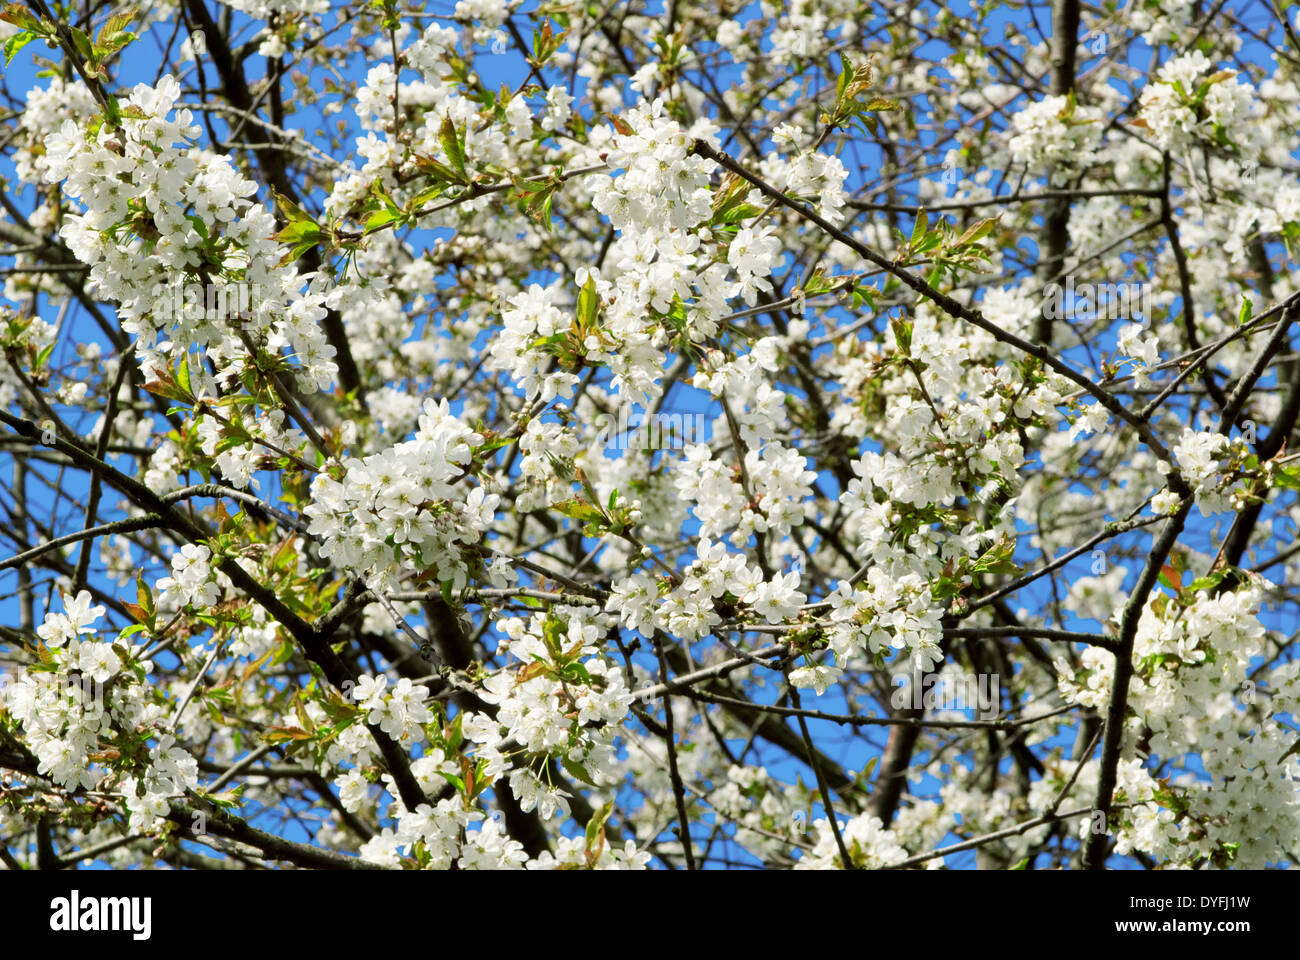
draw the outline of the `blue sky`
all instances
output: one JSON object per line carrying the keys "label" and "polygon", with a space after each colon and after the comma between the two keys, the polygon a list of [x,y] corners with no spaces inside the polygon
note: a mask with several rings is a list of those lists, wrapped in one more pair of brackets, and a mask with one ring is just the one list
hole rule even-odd
{"label": "blue sky", "polygon": [[[850,769],[858,770],[876,754],[884,740],[885,729],[876,727],[867,740],[851,738],[838,726],[813,720],[809,723],[815,742]],[[131,47],[120,64],[115,83],[119,89],[137,82],[153,83],[159,73],[158,46],[152,33]],[[475,51],[474,67],[491,88],[504,83],[517,87],[528,69],[513,48],[497,55],[485,47]],[[80,500],[86,496],[87,478],[75,472],[59,478],[49,471],[50,486],[34,495],[34,513],[40,515],[53,506],[62,521],[74,522],[79,513],[69,502],[54,503],[56,488]],[[75,310],[69,331],[51,361],[60,368],[76,360],[69,345],[74,339],[104,343],[103,336],[83,312]],[[44,82],[37,79],[33,56],[51,53],[34,43],[21,52],[6,71],[13,89],[23,90]],[[664,411],[718,413],[702,391],[679,384],[670,395]],[[1210,543],[1217,524],[1219,536],[1227,530],[1222,518],[1202,519],[1194,512],[1182,542],[1200,546]],[[0,623],[17,624],[16,576],[12,570],[0,572]],[[1003,24],[1013,24],[1032,36],[1036,34],[1025,12],[1004,6],[989,21],[991,35],[999,38]],[[287,126],[309,132],[321,125],[320,109],[325,100],[288,117]],[[1016,596],[1015,604],[1034,610],[1048,607],[1049,587],[1042,582]],[[813,782],[809,769],[788,757],[768,767],[779,778],[802,777],[805,783]],[[362,78],[373,61],[360,55],[336,67],[347,78]],[[931,149],[930,161],[939,165],[951,143],[930,132],[924,138]],[[1241,56],[1249,62],[1270,63],[1270,51],[1248,39]],[[1298,626],[1293,612],[1287,622],[1274,610],[1264,615],[1267,627],[1294,632]],[[1092,559],[1087,554],[1066,568],[1066,580],[1089,575]],[[74,426],[89,429],[96,415],[62,408]],[[850,706],[829,695],[817,701],[817,708],[832,712],[847,712]],[[866,147],[861,158],[867,171],[878,168],[881,157],[876,147]],[[98,585],[112,594],[122,592],[99,574],[97,551],[91,566]],[[920,796],[934,796],[939,783],[927,778],[912,788]],[[248,74],[257,78],[267,69],[264,59],[256,55],[249,59]],[[31,190],[10,194],[21,209],[29,210],[33,201]],[[1016,558],[1028,567],[1038,559],[1028,548],[1026,536]],[[935,41],[922,50],[937,61],[951,51]],[[1096,631],[1099,624],[1068,619],[1056,626]],[[1094,363],[1080,347],[1067,354],[1067,359],[1082,366]],[[837,492],[836,480],[826,471],[817,480],[824,491]],[[431,241],[432,235],[427,231],[412,233],[407,240],[417,247]],[[973,853],[950,857],[951,867],[973,866]],[[273,474],[260,474],[263,493],[273,493],[277,486]],[[1146,64],[1147,52],[1138,45],[1129,50],[1132,61]],[[239,13],[233,19],[242,28],[241,40],[251,36],[253,29]],[[40,305],[41,316],[52,320],[58,308],[44,301]],[[1148,544],[1150,530],[1133,534],[1128,541]],[[843,321],[845,314],[832,309],[824,314],[827,322]],[[1113,335],[1093,346],[1098,350],[1114,349]],[[428,6],[429,12],[450,13],[450,3]],[[1248,7],[1258,11],[1258,5],[1233,0],[1226,8]],[[1128,587],[1136,577],[1140,564],[1129,563]],[[751,5],[737,17],[743,22],[752,17],[757,6]],[[37,578],[39,598],[49,586],[48,577]],[[1072,726],[1059,739],[1068,748],[1074,737]],[[0,175],[13,176],[9,162],[0,160]],[[721,73],[721,82],[735,82],[735,69]],[[213,118],[218,133],[226,133],[225,120]],[[857,187],[864,174],[854,173],[848,187]],[[515,15],[525,36],[530,34],[523,16]],[[966,13],[970,5],[962,3],[951,6],[955,12]],[[359,132],[353,125],[343,139],[346,144]],[[350,119],[346,109],[329,122]],[[734,846],[727,854],[740,858],[745,856]],[[641,660],[650,669],[656,669],[651,657]],[[1046,29],[1051,23],[1040,11],[1039,18]],[[192,81],[188,74],[179,75],[183,86]],[[766,694],[774,699],[777,690],[770,685]],[[697,838],[707,836],[702,827],[696,829]],[[538,278],[542,283],[551,279],[542,273]],[[382,46],[371,53],[382,56]],[[311,198],[318,205],[321,194]],[[1279,531],[1292,537],[1295,531]]]}

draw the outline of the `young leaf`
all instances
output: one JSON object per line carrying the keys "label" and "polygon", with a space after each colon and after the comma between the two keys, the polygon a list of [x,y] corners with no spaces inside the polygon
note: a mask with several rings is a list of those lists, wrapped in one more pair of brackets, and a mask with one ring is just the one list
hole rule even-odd
{"label": "young leaf", "polygon": [[928,216],[923,208],[917,214],[910,240],[910,244],[914,246],[918,244],[922,237],[924,237],[928,231]]}
{"label": "young leaf", "polygon": [[593,814],[585,829],[586,851],[586,860],[589,867],[594,865],[599,859],[605,843],[605,826],[613,810],[612,799]]}
{"label": "young leaf", "polygon": [[466,157],[464,151],[462,136],[458,131],[451,119],[450,114],[446,114],[440,128],[439,138],[445,154],[452,167],[459,175],[463,182],[468,182],[469,178],[466,171]]}
{"label": "young leaf", "polygon": [[580,329],[585,332],[594,330],[596,326],[599,301],[594,278],[588,277],[587,281],[579,292],[577,304],[577,318]]}
{"label": "young leaf", "polygon": [[5,65],[8,66],[19,51],[37,36],[34,32],[29,30],[16,33],[9,37],[4,46]]}

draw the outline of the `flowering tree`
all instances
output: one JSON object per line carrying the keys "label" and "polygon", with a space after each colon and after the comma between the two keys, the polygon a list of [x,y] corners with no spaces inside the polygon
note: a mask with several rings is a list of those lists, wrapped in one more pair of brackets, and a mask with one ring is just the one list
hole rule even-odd
{"label": "flowering tree", "polygon": [[1287,448],[1300,412],[1297,259],[1300,255],[1300,20],[1266,0],[947,6],[823,0],[667,4],[274,0],[153,3],[147,15],[117,4],[32,1],[5,8],[2,430],[4,627],[0,637],[0,855],[10,867],[72,864],[433,868],[1251,866],[1294,864],[1300,844],[1295,636],[1299,464]]}

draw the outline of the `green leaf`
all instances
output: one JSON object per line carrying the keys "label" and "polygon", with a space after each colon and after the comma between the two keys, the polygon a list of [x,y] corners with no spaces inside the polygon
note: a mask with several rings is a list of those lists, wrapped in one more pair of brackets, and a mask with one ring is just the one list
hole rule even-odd
{"label": "green leaf", "polygon": [[127,30],[135,16],[135,11],[128,10],[111,15],[101,29],[95,40],[96,51],[101,60],[110,56],[137,39],[136,35]]}
{"label": "green leaf", "polygon": [[448,753],[457,753],[463,740],[463,714],[458,714],[449,727],[444,736],[445,743]]}
{"label": "green leaf", "polygon": [[455,775],[438,770],[437,773],[441,776],[449,783],[456,787],[459,792],[464,793],[466,789],[463,779]]}
{"label": "green leaf", "polygon": [[140,625],[146,625],[150,618],[146,610],[138,604],[131,603],[123,600],[122,604],[124,608],[137,622]]}
{"label": "green leaf", "polygon": [[1201,577],[1195,579],[1184,588],[1188,591],[1200,591],[1214,588],[1223,580],[1226,575],[1226,571],[1217,571],[1208,575]]}
{"label": "green leaf", "polygon": [[272,188],[272,193],[286,220],[291,223],[305,221],[314,223],[313,218],[300,206],[274,188]]}
{"label": "green leaf", "polygon": [[813,297],[818,296],[829,291],[835,286],[835,282],[825,276],[820,267],[812,272],[801,286],[806,297]]}
{"label": "green leaf", "polygon": [[1279,487],[1300,490],[1300,465],[1279,467],[1274,474],[1274,485]]}
{"label": "green leaf", "polygon": [[556,347],[568,340],[568,333],[552,333],[550,337],[539,337],[527,346],[535,350],[541,350],[547,353],[554,353],[549,347]]}
{"label": "green leaf", "polygon": [[1288,221],[1283,225],[1282,235],[1289,258],[1294,261],[1300,260],[1300,221]]}
{"label": "green leaf", "polygon": [[575,497],[555,504],[553,508],[565,516],[583,523],[593,523],[603,519],[603,515],[597,507],[580,497]]}
{"label": "green leaf", "polygon": [[462,138],[448,113],[444,118],[440,128],[439,139],[445,153],[452,167],[457,171],[464,182],[468,182],[469,178],[466,171],[466,159]]}
{"label": "green leaf", "polygon": [[863,105],[864,109],[872,111],[895,111],[899,110],[901,106],[899,102],[887,98],[879,97],[875,97],[868,101]]}
{"label": "green leaf", "polygon": [[586,282],[579,292],[577,303],[577,318],[580,329],[586,332],[596,329],[599,300],[594,278],[589,276]]}
{"label": "green leaf", "polygon": [[413,198],[409,206],[410,211],[419,211],[432,200],[436,199],[444,194],[446,189],[444,184],[438,183],[422,191]]}
{"label": "green leaf", "polygon": [[540,205],[534,205],[530,212],[537,220],[545,226],[548,232],[554,232],[554,227],[551,214],[551,208],[553,196],[553,191],[545,193],[544,198]]}
{"label": "green leaf", "polygon": [[954,244],[955,247],[963,247],[977,242],[990,234],[998,222],[996,218],[983,218],[970,225]]}
{"label": "green leaf", "polygon": [[88,36],[81,30],[74,26],[69,28],[69,32],[72,38],[74,46],[79,54],[88,61],[94,57],[94,51],[93,46]]}
{"label": "green leaf", "polygon": [[1251,318],[1253,309],[1253,304],[1250,298],[1245,297],[1239,312],[1238,322],[1240,326],[1248,323]]}
{"label": "green leaf", "polygon": [[586,825],[585,834],[588,866],[592,865],[598,859],[605,840],[605,826],[613,810],[613,801],[611,800],[594,813]]}
{"label": "green leaf", "polygon": [[313,735],[297,727],[270,727],[264,735],[265,742],[272,743],[278,743],[288,741],[311,740]]}
{"label": "green leaf", "polygon": [[125,30],[135,18],[135,12],[128,9],[111,15],[104,24],[96,39],[97,44]]}
{"label": "green leaf", "polygon": [[400,213],[386,208],[375,212],[368,217],[365,223],[364,232],[369,234],[383,228],[394,221],[400,219]]}
{"label": "green leaf", "polygon": [[589,686],[593,684],[593,679],[585,667],[579,662],[576,661],[571,663],[565,668],[564,673],[567,679],[579,681]]}
{"label": "green leaf", "polygon": [[563,41],[567,31],[555,35],[549,20],[543,22],[541,30],[533,29],[533,56],[529,61],[535,66],[539,67],[546,63],[559,47]]}
{"label": "green leaf", "polygon": [[717,218],[717,222],[723,224],[736,223],[743,220],[747,220],[757,216],[762,212],[761,208],[745,203],[741,203],[728,209]]}
{"label": "green leaf", "polygon": [[919,243],[920,239],[925,236],[928,231],[928,216],[923,208],[917,214],[910,240],[910,244],[914,246]]}
{"label": "green leaf", "polygon": [[[96,40],[96,51],[101,63],[137,39],[137,35],[128,31],[117,31],[107,35],[101,32],[101,40]],[[101,76],[105,72],[101,66],[100,70]]]}
{"label": "green leaf", "polygon": [[910,350],[913,327],[911,322],[899,319],[891,319],[890,325],[900,352],[904,357],[910,357]]}
{"label": "green leaf", "polygon": [[591,775],[582,763],[570,759],[567,755],[561,756],[561,765],[566,772],[571,776],[583,783],[587,784],[594,787],[597,785]]}
{"label": "green leaf", "polygon": [[549,188],[549,184],[545,181],[527,180],[521,180],[515,183],[516,193],[513,199],[519,200],[527,198],[524,195],[530,195],[538,193]]}
{"label": "green leaf", "polygon": [[138,573],[136,581],[137,593],[137,603],[147,614],[152,619],[156,614],[156,609],[152,593],[150,588],[143,578],[143,570]]}
{"label": "green leaf", "polygon": [[4,49],[5,63],[7,67],[18,52],[32,40],[36,37],[35,33],[29,30],[24,30],[13,35],[5,42]]}
{"label": "green leaf", "polygon": [[466,182],[462,175],[447,165],[431,157],[417,156],[416,161],[417,168],[423,173],[439,181],[458,184]]}
{"label": "green leaf", "polygon": [[[514,443],[517,438],[509,436],[495,438],[487,441],[481,446],[477,448],[479,453],[490,453]],[[535,340],[533,346],[537,346]]]}
{"label": "green leaf", "polygon": [[315,243],[320,237],[322,233],[319,226],[313,220],[292,220],[275,235],[275,239],[287,244],[298,244],[306,242]]}
{"label": "green leaf", "polygon": [[293,644],[290,640],[286,639],[281,644],[271,662],[273,666],[278,666],[288,661],[293,655],[295,648]]}
{"label": "green leaf", "polygon": [[283,256],[279,262],[279,266],[284,266],[297,260],[306,252],[317,245],[318,240],[308,240],[294,246]]}
{"label": "green leaf", "polygon": [[24,30],[41,33],[41,23],[36,17],[26,10],[22,3],[10,2],[0,14],[0,19],[13,24]]}
{"label": "green leaf", "polygon": [[972,568],[975,573],[1014,574],[1021,572],[1021,568],[1011,560],[1015,547],[1015,541],[1008,539],[1003,539],[988,549],[975,563]]}
{"label": "green leaf", "polygon": [[230,433],[221,437],[218,441],[214,449],[215,454],[219,455],[230,450],[248,445],[251,438],[247,434],[237,433]]}

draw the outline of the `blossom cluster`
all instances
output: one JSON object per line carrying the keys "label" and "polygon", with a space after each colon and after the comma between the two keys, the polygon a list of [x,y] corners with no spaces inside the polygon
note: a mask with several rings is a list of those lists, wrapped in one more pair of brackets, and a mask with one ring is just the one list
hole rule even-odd
{"label": "blossom cluster", "polygon": [[[157,820],[170,812],[170,799],[179,797],[198,783],[197,761],[161,725],[169,706],[154,701],[145,676],[154,669],[151,661],[134,662],[128,671],[120,645],[89,638],[106,608],[92,605],[90,592],[82,591],[74,597],[62,596],[64,612],[50,612],[36,631],[47,647],[43,661],[46,671],[25,673],[10,684],[0,685],[0,706],[18,723],[28,748],[37,756],[37,772],[68,790],[89,789],[113,782],[124,796],[132,830],[152,829]],[[136,750],[133,741],[139,741],[142,763],[138,769],[132,764],[119,762]]]}
{"label": "blossom cluster", "polygon": [[[1286,845],[1300,818],[1300,804],[1293,787],[1298,765],[1291,749],[1293,742],[1277,718],[1295,710],[1300,689],[1295,664],[1279,665],[1258,682],[1252,678],[1251,663],[1263,651],[1265,631],[1258,618],[1261,595],[1258,582],[1231,591],[1198,590],[1189,602],[1162,597],[1142,608],[1132,656],[1137,675],[1130,688],[1131,721],[1126,725],[1125,756],[1127,776],[1121,778],[1115,794],[1136,806],[1126,814],[1117,838],[1124,852],[1136,849],[1163,860],[1195,861],[1228,853],[1235,866],[1259,867],[1289,856]],[[1083,655],[1081,671],[1058,661],[1061,691],[1068,701],[1104,710],[1109,702],[1115,656],[1094,646]],[[1150,754],[1175,761],[1195,753],[1210,779],[1184,773],[1165,788],[1143,771],[1135,750],[1143,739]]]}
{"label": "blossom cluster", "polygon": [[468,471],[474,449],[482,445],[484,440],[452,414],[446,400],[426,399],[415,437],[371,456],[344,460],[341,481],[322,471],[312,483],[312,502],[303,509],[310,522],[308,533],[322,539],[321,554],[380,590],[391,589],[404,574],[432,569],[439,580],[452,582],[458,590],[466,584],[469,566],[460,551],[466,546],[476,544],[489,526],[499,497],[478,486],[463,495],[456,485]]}
{"label": "blossom cluster", "polygon": [[241,371],[247,352],[239,335],[228,324],[165,309],[159,297],[169,298],[177,276],[225,278],[254,285],[263,295],[243,320],[273,348],[290,347],[300,364],[302,385],[325,390],[335,377],[334,351],[317,322],[325,315],[321,290],[303,291],[303,281],[291,267],[278,266],[281,258],[272,214],[250,199],[257,186],[239,174],[228,158],[192,147],[199,130],[189,109],[174,109],[180,97],[179,82],[167,75],[154,86],[138,84],[122,106],[120,125],[102,124],[94,134],[70,118],[48,136],[42,173],[47,183],[61,182],[65,195],[82,202],[85,211],[65,217],[60,234],[78,259],[89,267],[88,288],[119,304],[123,330],[139,339],[142,347],[168,353],[178,343],[206,348],[225,377]]}

